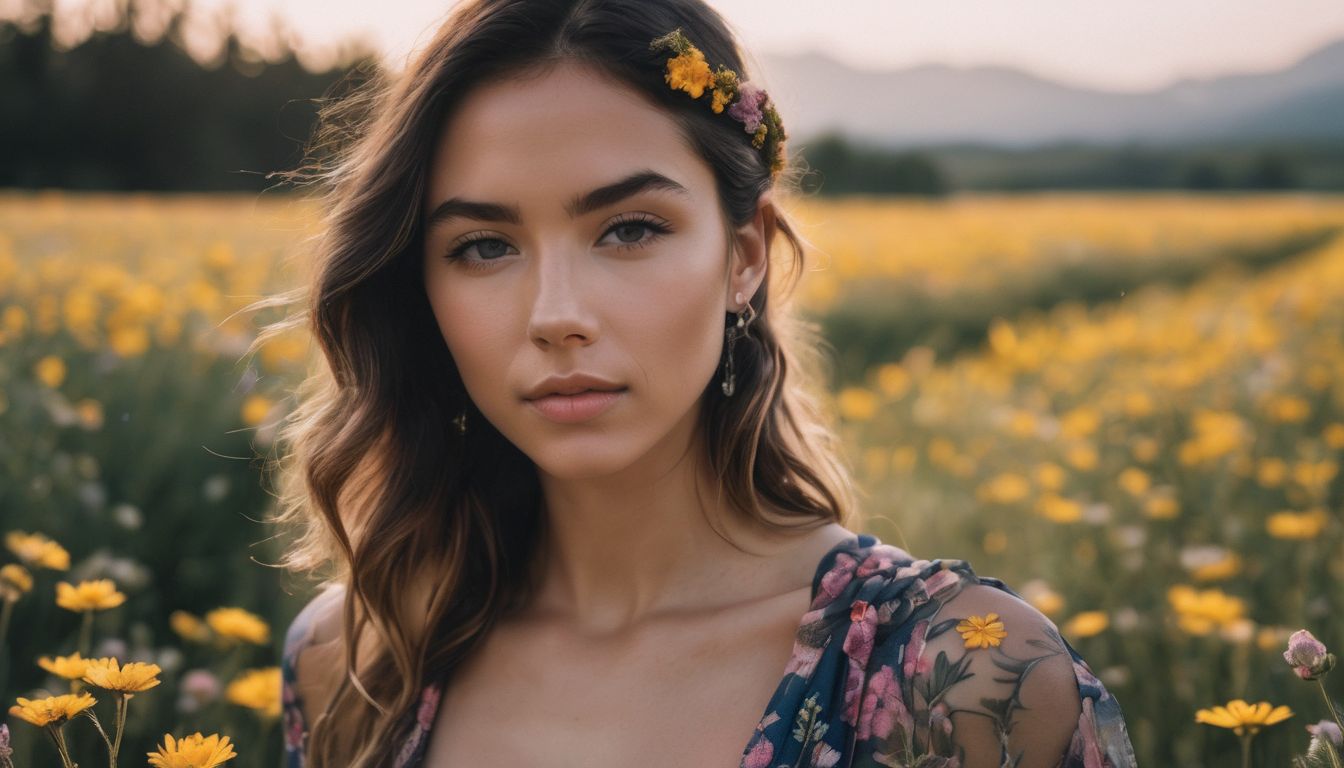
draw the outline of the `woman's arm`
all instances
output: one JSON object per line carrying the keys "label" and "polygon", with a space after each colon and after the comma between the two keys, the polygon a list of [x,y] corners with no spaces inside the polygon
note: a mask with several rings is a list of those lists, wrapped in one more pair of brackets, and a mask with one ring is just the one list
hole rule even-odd
{"label": "woman's arm", "polygon": [[947,599],[923,628],[923,637],[912,637],[909,647],[917,648],[917,655],[911,662],[915,721],[929,723],[929,746],[939,754],[961,757],[962,768],[1058,768],[1062,766],[1103,766],[1107,768],[1134,768],[1134,755],[1116,704],[1044,614],[1017,596],[993,585],[969,584]]}

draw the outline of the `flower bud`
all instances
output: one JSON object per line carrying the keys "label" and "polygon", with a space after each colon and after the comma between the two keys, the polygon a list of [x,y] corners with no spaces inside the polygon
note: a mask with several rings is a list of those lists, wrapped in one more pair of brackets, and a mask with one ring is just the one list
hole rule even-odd
{"label": "flower bud", "polygon": [[1331,720],[1323,719],[1314,724],[1307,725],[1306,728],[1310,735],[1320,740],[1324,741],[1328,740],[1338,749],[1344,746],[1344,737],[1338,724]]}
{"label": "flower bud", "polygon": [[1293,667],[1296,674],[1303,680],[1314,680],[1324,675],[1333,668],[1335,661],[1334,655],[1328,652],[1325,646],[1306,629],[1299,629],[1290,636],[1287,649],[1284,653],[1285,660]]}

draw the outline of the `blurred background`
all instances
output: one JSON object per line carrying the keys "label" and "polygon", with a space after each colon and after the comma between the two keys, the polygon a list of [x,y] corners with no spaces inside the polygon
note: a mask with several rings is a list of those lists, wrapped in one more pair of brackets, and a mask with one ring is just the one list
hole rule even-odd
{"label": "blurred background", "polygon": [[[1301,681],[1282,657],[1289,633],[1306,627],[1332,649],[1344,642],[1344,479],[1344,37],[1344,7],[1335,0],[1170,0],[1157,11],[1139,4],[841,1],[813,6],[727,0],[713,3],[740,34],[785,120],[792,160],[810,170],[786,203],[815,247],[795,300],[835,347],[831,403],[863,492],[864,529],[924,557],[966,558],[980,574],[1002,578],[1053,619],[1123,705],[1141,765],[1226,765],[1242,756],[1232,731],[1195,722],[1196,711],[1240,698],[1291,707],[1294,715],[1252,741],[1255,765],[1285,765],[1308,749],[1312,726],[1329,715],[1316,684]],[[404,63],[452,6],[426,3],[0,0],[0,531],[8,534],[0,562],[24,566],[33,583],[0,573],[0,692],[5,700],[67,692],[70,683],[36,662],[76,651],[159,663],[163,682],[131,703],[121,759],[137,765],[166,733],[229,733],[244,767],[279,765],[282,739],[275,671],[284,630],[313,587],[275,566],[284,542],[263,521],[273,499],[259,469],[313,352],[306,337],[281,338],[249,357],[243,351],[269,316],[237,312],[249,302],[302,280],[317,206],[266,174],[298,167],[320,104]],[[110,578],[126,601],[83,617],[55,604],[55,583]],[[16,766],[56,764],[45,735],[10,715]],[[104,759],[90,727],[67,727],[75,758],[90,766]],[[1337,701],[1340,674],[1323,685]],[[58,542],[63,559],[32,533]]]}

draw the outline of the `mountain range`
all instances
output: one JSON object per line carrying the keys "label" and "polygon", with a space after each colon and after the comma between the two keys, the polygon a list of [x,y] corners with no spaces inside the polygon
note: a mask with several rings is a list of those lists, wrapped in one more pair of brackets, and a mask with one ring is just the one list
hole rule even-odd
{"label": "mountain range", "polygon": [[1064,84],[1007,66],[958,67],[933,64],[882,71],[855,69],[821,53],[759,56],[767,87],[774,92],[791,137],[809,137],[833,130],[851,139],[890,148],[969,143],[1021,148],[1059,142],[1181,144],[1211,141],[1344,139],[1344,38],[1322,46],[1280,71],[1184,79],[1148,92],[1123,93]]}

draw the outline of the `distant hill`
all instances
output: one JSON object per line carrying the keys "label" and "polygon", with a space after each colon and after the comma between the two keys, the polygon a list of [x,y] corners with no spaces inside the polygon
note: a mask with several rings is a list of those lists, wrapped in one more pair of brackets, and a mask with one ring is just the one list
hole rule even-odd
{"label": "distant hill", "polygon": [[832,130],[853,139],[891,148],[978,142],[1011,148],[1063,142],[1103,144],[1146,143],[1187,143],[1213,138],[1221,140],[1344,139],[1344,38],[1308,54],[1293,65],[1277,72],[1184,79],[1164,88],[1145,93],[1120,93],[1061,84],[1015,68],[996,66],[962,67],[927,65],[884,71],[857,70],[819,53],[760,56],[769,83],[777,92],[792,136],[808,137]]}

